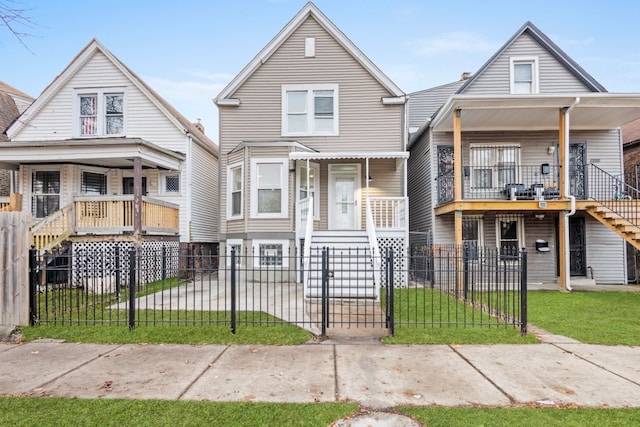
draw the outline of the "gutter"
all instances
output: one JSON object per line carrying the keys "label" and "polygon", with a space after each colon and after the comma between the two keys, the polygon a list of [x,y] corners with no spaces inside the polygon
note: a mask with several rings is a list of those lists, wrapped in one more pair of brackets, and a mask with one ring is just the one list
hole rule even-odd
{"label": "gutter", "polygon": [[[563,170],[565,187],[563,196],[570,199],[570,211],[564,213],[565,219],[566,220],[576,212],[576,197],[570,194],[568,185],[569,181],[569,161],[568,163],[570,140],[570,113],[580,102],[580,97],[576,97],[571,105],[564,108],[564,113],[563,118],[565,122],[564,127],[565,136],[564,139],[564,150],[565,158],[563,162],[564,166]],[[572,291],[570,280],[570,269],[568,268],[570,263],[570,254],[568,250],[566,250],[564,255],[565,259],[565,279],[564,281],[566,290],[570,292]],[[564,226],[564,239],[567,245],[569,241],[569,226]]]}

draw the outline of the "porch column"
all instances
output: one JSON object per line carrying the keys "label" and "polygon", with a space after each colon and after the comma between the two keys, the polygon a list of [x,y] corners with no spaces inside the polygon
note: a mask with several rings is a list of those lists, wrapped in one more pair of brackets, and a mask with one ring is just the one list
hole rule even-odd
{"label": "porch column", "polygon": [[[461,109],[456,109],[453,118],[453,132],[454,154],[454,199],[456,203],[462,200],[462,156],[461,119]],[[455,244],[458,248],[463,244],[462,226],[462,211],[456,210],[454,216]]]}
{"label": "porch column", "polygon": [[[461,109],[456,109],[453,118],[454,165],[454,203],[458,203],[462,198],[462,157],[461,118]],[[456,209],[454,213],[454,235],[457,257],[457,263],[456,286],[458,292],[462,291],[463,287],[464,272],[463,271],[464,265],[462,255],[463,235],[462,230],[463,226],[462,222],[463,211]]]}
{"label": "porch column", "polygon": [[[566,290],[569,279],[569,250],[568,241],[569,237],[568,226],[569,219],[565,211],[560,211],[558,220],[559,226],[558,231],[559,253],[559,284],[562,290]],[[565,163],[566,157],[566,135],[565,108],[559,110],[559,163],[558,167],[559,181],[559,192],[562,199],[568,193],[567,188],[568,183],[565,179],[564,169],[569,166]]]}
{"label": "porch column", "polygon": [[133,160],[134,169],[133,180],[133,206],[134,226],[133,235],[138,243],[142,233],[142,162],[140,157],[135,157]]}

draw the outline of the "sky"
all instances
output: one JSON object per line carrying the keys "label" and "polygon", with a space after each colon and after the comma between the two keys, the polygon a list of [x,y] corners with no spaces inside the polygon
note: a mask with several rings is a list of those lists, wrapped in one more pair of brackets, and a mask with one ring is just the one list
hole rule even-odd
{"label": "sky", "polygon": [[[0,0],[0,9],[3,4],[26,9],[25,15],[32,23],[27,27],[21,26],[16,29],[29,35],[20,41],[5,28],[0,27],[0,80],[34,97],[50,83],[93,38],[97,38],[116,56],[192,122],[200,118],[209,137],[218,142],[218,111],[212,100],[305,4],[307,0],[184,0],[180,1],[154,0],[67,1],[57,0]],[[481,2],[474,0],[435,1],[429,0],[315,0],[316,6],[406,94],[458,80],[463,72],[476,72],[527,20],[532,22],[609,91],[621,93],[640,92],[640,44],[637,40],[636,29],[640,14],[640,2],[610,0],[606,1],[542,0],[517,4],[512,1],[488,0]]]}

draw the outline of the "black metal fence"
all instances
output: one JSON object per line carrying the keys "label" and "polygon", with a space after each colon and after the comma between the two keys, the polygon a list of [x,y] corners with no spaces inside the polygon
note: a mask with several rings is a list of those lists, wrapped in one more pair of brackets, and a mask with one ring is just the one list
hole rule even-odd
{"label": "black metal fence", "polygon": [[210,255],[192,255],[164,250],[130,250],[103,252],[68,252],[40,255],[32,249],[30,272],[31,288],[30,311],[32,324],[88,325],[110,324],[133,328],[139,325],[228,325],[234,333],[238,325],[294,325],[324,335],[329,327],[370,327],[387,328],[392,335],[397,327],[494,326],[516,327],[526,334],[526,251],[506,257],[497,250],[476,248],[472,251],[448,246],[425,245],[412,248],[410,254],[402,255],[386,249],[380,260],[373,259],[368,250],[323,248],[312,251],[309,260],[304,260],[298,252],[280,253],[229,252],[216,255],[216,262],[202,258]]}

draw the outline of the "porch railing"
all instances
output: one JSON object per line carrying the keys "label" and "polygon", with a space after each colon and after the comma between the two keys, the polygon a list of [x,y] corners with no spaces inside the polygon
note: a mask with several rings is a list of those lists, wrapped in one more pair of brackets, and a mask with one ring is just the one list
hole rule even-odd
{"label": "porch railing", "polygon": [[[134,231],[134,201],[132,195],[120,195],[116,196],[83,196],[74,198],[76,222],[76,231],[80,233],[108,234]],[[179,222],[179,205],[149,198],[143,196],[142,205],[142,230],[149,232],[174,234],[178,232]]]}
{"label": "porch railing", "polygon": [[593,199],[616,214],[627,220],[637,227],[640,223],[640,190],[626,183],[622,177],[615,176],[607,172],[593,164],[589,164],[589,198]]}
{"label": "porch railing", "polygon": [[[404,230],[408,228],[408,213],[407,198],[403,197],[370,197],[367,204],[371,211],[372,221],[372,226],[379,230]],[[369,228],[369,223],[366,227]]]}
{"label": "porch railing", "polygon": [[366,204],[366,228],[372,259],[374,278],[376,289],[376,299],[380,295],[379,291],[380,287],[381,274],[381,254],[377,239],[376,230],[375,218],[373,214],[372,201],[369,197]]}
{"label": "porch railing", "polygon": [[22,202],[23,198],[22,194],[18,193],[11,193],[9,197],[0,197],[0,212],[17,211],[22,210]]}
{"label": "porch railing", "polygon": [[314,205],[313,195],[299,202],[299,207],[301,226],[300,230],[304,230],[303,264],[303,278],[305,287],[308,285],[309,279],[311,255],[311,243],[313,231]]}
{"label": "porch railing", "polygon": [[[464,200],[519,200],[558,199],[560,195],[559,190],[558,166],[546,163],[527,165],[463,166],[463,185],[462,190]],[[454,175],[450,171],[435,178],[439,204],[450,202],[454,200]]]}
{"label": "porch railing", "polygon": [[31,228],[31,244],[40,252],[51,249],[59,244],[73,233],[73,205],[70,204],[35,223]]}

